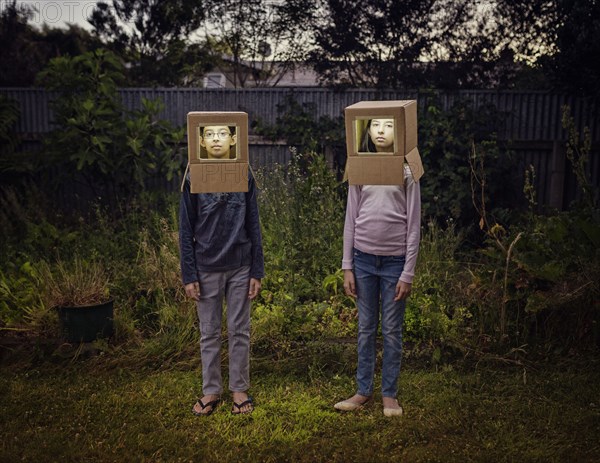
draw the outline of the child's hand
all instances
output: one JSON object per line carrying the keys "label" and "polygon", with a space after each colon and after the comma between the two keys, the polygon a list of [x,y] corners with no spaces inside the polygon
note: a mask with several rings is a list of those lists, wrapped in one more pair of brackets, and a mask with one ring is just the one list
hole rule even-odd
{"label": "child's hand", "polygon": [[396,286],[395,292],[395,296],[394,301],[404,300],[405,299],[409,296],[411,292],[412,285],[411,283],[407,283],[399,280]]}
{"label": "child's hand", "polygon": [[357,297],[355,283],[355,277],[353,271],[346,269],[344,272],[344,287],[346,295],[355,298]]}
{"label": "child's hand", "polygon": [[251,278],[250,279],[248,297],[251,300],[255,299],[258,295],[260,293],[261,287],[261,279]]}
{"label": "child's hand", "polygon": [[196,301],[198,301],[200,296],[200,289],[199,282],[194,282],[186,285],[185,286],[185,291],[186,295]]}

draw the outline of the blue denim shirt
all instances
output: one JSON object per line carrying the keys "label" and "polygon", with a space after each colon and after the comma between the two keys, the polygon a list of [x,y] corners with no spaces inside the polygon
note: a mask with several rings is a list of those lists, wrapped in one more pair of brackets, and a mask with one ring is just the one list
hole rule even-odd
{"label": "blue denim shirt", "polygon": [[209,193],[191,194],[189,178],[186,178],[180,202],[179,233],[180,257],[183,285],[198,281],[197,272],[221,272],[250,265],[250,277],[259,279],[264,277],[264,260],[258,208],[256,195],[257,191],[254,179],[249,172],[248,193]]}

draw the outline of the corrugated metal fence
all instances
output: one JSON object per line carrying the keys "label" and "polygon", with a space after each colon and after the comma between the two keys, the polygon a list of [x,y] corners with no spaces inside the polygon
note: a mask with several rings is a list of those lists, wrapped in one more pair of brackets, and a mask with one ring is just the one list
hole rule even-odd
{"label": "corrugated metal fence", "polygon": [[[495,128],[499,140],[510,142],[511,150],[517,153],[520,173],[531,163],[536,168],[538,199],[540,203],[563,209],[577,195],[575,185],[565,154],[566,134],[561,125],[562,105],[569,105],[580,133],[585,125],[590,129],[594,148],[590,165],[593,184],[597,187],[600,183],[600,161],[597,149],[600,141],[599,101],[543,92],[490,91],[424,92],[366,89],[337,90],[321,88],[272,88],[230,89],[166,88],[126,88],[120,90],[125,106],[131,109],[140,109],[142,97],[162,100],[166,107],[160,116],[177,126],[184,125],[188,111],[243,111],[248,113],[251,124],[258,121],[269,125],[274,124],[278,115],[277,109],[291,95],[299,104],[314,103],[315,116],[342,117],[344,108],[358,101],[377,100],[418,99],[420,119],[426,116],[425,109],[433,99],[444,109],[450,108],[455,102],[467,99],[477,108],[488,103],[507,115],[501,126]],[[17,101],[22,112],[18,129],[27,144],[37,144],[45,132],[52,130],[52,117],[49,105],[52,95],[42,89],[0,88],[0,93]],[[252,139],[251,162],[254,167],[267,166],[275,162],[284,163],[290,159],[287,146]]]}

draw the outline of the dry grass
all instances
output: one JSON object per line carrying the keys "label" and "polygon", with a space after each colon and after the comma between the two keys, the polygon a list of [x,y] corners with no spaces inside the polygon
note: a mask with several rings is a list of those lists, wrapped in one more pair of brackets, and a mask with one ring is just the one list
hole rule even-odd
{"label": "dry grass", "polygon": [[59,260],[52,266],[46,263],[42,263],[41,268],[44,284],[46,307],[70,307],[91,305],[106,302],[109,296],[109,277],[103,265],[97,261],[84,260],[77,255],[71,263]]}

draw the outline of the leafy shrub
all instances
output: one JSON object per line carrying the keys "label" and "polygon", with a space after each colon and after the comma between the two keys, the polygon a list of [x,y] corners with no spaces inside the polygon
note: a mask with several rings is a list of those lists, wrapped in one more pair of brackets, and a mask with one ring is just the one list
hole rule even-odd
{"label": "leafy shrub", "polygon": [[[325,295],[322,286],[323,279],[340,267],[341,259],[344,205],[338,191],[338,184],[333,173],[327,166],[323,157],[311,152],[303,154],[294,151],[292,160],[286,167],[278,166],[271,170],[262,170],[258,175],[261,192],[259,196],[259,204],[265,251],[266,275],[264,286],[270,297],[276,301],[287,305],[308,300],[322,299]],[[290,296],[281,298],[281,293]]]}
{"label": "leafy shrub", "polygon": [[98,50],[74,57],[59,57],[52,60],[48,66],[39,76],[39,81],[48,89],[56,92],[56,98],[52,103],[54,114],[54,123],[59,127],[46,138],[46,153],[53,163],[61,166],[61,172],[67,175],[71,181],[82,178],[92,190],[96,198],[113,191],[129,200],[136,191],[145,189],[147,178],[152,175],[164,175],[169,181],[180,168],[179,145],[184,136],[184,128],[175,129],[167,122],[157,117],[164,107],[161,102],[142,99],[142,110],[127,111],[121,103],[117,85],[124,80],[124,67],[115,55],[105,50]]}
{"label": "leafy shrub", "polygon": [[414,342],[461,344],[465,342],[465,332],[470,329],[473,314],[465,299],[461,294],[465,286],[464,266],[458,261],[462,240],[462,234],[457,232],[453,222],[449,222],[445,228],[440,227],[435,221],[429,221],[422,235],[412,295],[408,298],[405,319],[405,338]]}
{"label": "leafy shrub", "polygon": [[485,172],[489,180],[485,192],[488,212],[493,213],[499,209],[506,208],[509,200],[519,188],[508,180],[516,177],[508,174],[514,170],[514,165],[509,152],[498,145],[494,130],[501,125],[503,115],[493,106],[482,106],[475,109],[469,100],[458,100],[448,111],[442,111],[434,101],[426,108],[426,112],[420,120],[419,129],[419,145],[426,173],[421,183],[421,190],[423,205],[423,214],[428,220],[435,219],[442,225],[452,218],[459,228],[472,228],[475,212],[472,202],[470,159],[474,151],[486,159]]}
{"label": "leafy shrub", "polygon": [[[527,182],[524,189],[530,203],[530,213],[515,216],[510,227],[489,220],[483,201],[476,206],[481,218],[480,224],[486,238],[485,244],[480,251],[479,267],[474,267],[471,297],[479,299],[480,322],[482,329],[502,342],[517,343],[546,343],[552,345],[600,345],[600,338],[597,328],[600,313],[597,301],[600,294],[597,283],[600,279],[600,213],[597,209],[585,174],[590,146],[588,135],[580,147],[571,121],[565,116],[565,126],[569,131],[569,159],[573,164],[577,179],[584,193],[584,201],[574,205],[573,210],[545,215],[534,214],[535,198]],[[484,182],[479,182],[479,187],[484,189]],[[529,178],[534,172],[530,168]]]}
{"label": "leafy shrub", "polygon": [[[17,134],[15,128],[20,116],[20,112],[17,102],[8,98],[4,95],[0,95],[0,179],[3,183],[7,182],[14,173],[20,169],[15,169],[15,165],[19,165],[18,161],[19,157],[23,157],[23,153],[19,153],[20,142],[20,138]],[[11,173],[8,175],[3,175],[6,173]]]}
{"label": "leafy shrub", "polygon": [[324,146],[335,144],[344,144],[344,123],[342,118],[333,119],[327,116],[316,117],[316,103],[306,103],[300,104],[292,95],[288,95],[276,108],[278,115],[274,126],[268,126],[259,121],[255,122],[254,132],[272,140],[285,140],[288,145],[293,146],[300,151],[307,152],[318,150],[323,151]]}
{"label": "leafy shrub", "polygon": [[31,322],[36,312],[45,308],[42,293],[40,290],[44,283],[43,276],[43,272],[30,262],[26,261],[21,263],[17,261],[6,264],[4,269],[0,271],[0,324],[5,325],[10,325],[21,322],[24,320]]}
{"label": "leafy shrub", "polygon": [[477,295],[482,296],[482,292],[489,293],[482,300],[487,301],[492,317],[486,324],[490,326],[505,327],[498,332],[509,337],[512,342],[544,342],[555,343],[561,340],[565,345],[574,343],[583,344],[600,340],[594,327],[599,317],[597,302],[600,292],[597,283],[600,279],[600,256],[598,245],[600,237],[600,222],[597,217],[583,216],[576,210],[549,216],[533,216],[522,226],[517,225],[507,230],[497,225],[482,251],[481,270],[477,272],[473,285],[478,287]]}
{"label": "leafy shrub", "polygon": [[[192,303],[184,298],[180,280],[177,235],[176,195],[172,195],[165,201],[170,207],[156,208],[155,200],[144,204],[140,198],[130,203],[128,220],[114,221],[100,208],[89,222],[76,217],[55,217],[50,210],[36,209],[35,198],[11,196],[11,208],[6,217],[18,217],[24,226],[19,227],[21,234],[10,239],[3,248],[3,258],[1,285],[5,294],[10,296],[0,312],[0,323],[9,326],[24,325],[35,331],[41,327],[31,321],[41,317],[51,306],[66,303],[58,300],[55,293],[59,284],[62,289],[59,295],[64,296],[69,288],[75,298],[102,282],[99,289],[108,288],[106,279],[110,278],[110,294],[115,300],[115,318],[116,336],[119,341],[138,340],[145,336],[152,336],[163,350],[173,352],[179,344],[183,333],[188,341],[197,339],[194,330],[195,311]],[[103,269],[100,273],[88,272],[90,266],[98,267],[100,261]],[[16,262],[12,268],[9,263]]]}
{"label": "leafy shrub", "polygon": [[345,208],[334,173],[327,166],[324,157],[313,152],[300,153],[292,148],[292,160],[288,165],[260,171],[257,176],[261,189],[259,201],[265,258],[266,275],[263,281],[263,289],[253,312],[253,340],[265,348],[272,349],[289,341],[307,339],[322,335],[343,332],[344,328],[338,325],[337,316],[346,309],[344,304],[336,303],[339,299],[337,295],[331,296],[331,287],[322,283],[337,272],[341,263],[343,220]]}

